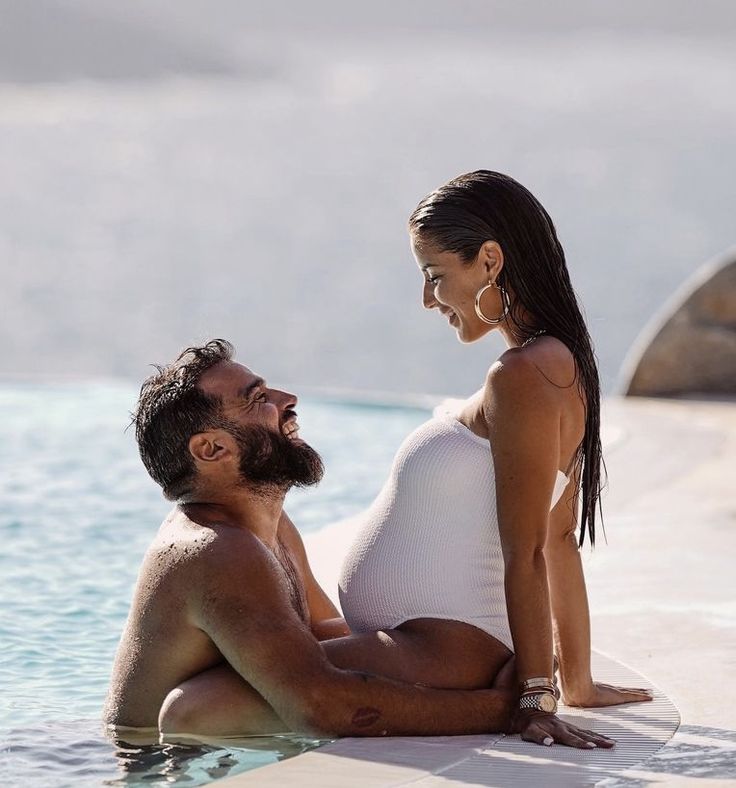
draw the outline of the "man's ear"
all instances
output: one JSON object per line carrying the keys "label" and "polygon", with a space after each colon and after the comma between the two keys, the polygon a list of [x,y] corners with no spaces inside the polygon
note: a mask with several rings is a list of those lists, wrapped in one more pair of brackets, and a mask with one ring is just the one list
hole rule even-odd
{"label": "man's ear", "polygon": [[223,459],[227,456],[232,453],[232,439],[228,434],[220,430],[197,433],[189,439],[188,447],[189,451],[194,459],[203,462],[216,462]]}
{"label": "man's ear", "polygon": [[502,247],[495,241],[490,240],[483,243],[479,252],[479,258],[481,263],[485,269],[490,281],[496,281],[504,265],[504,257]]}

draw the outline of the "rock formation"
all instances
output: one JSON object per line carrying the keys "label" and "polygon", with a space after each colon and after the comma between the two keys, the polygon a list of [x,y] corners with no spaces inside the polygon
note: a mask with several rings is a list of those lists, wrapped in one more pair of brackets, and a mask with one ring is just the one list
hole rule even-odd
{"label": "rock formation", "polygon": [[653,319],[634,344],[624,364],[621,390],[625,395],[646,396],[668,396],[688,394],[736,395],[736,247],[701,268],[667,303]]}

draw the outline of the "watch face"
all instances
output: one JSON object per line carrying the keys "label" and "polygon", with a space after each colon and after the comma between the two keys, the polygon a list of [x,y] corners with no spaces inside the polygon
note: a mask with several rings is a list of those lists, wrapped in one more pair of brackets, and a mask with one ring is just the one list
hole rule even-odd
{"label": "watch face", "polygon": [[539,709],[545,712],[550,712],[554,713],[557,708],[557,704],[555,699],[552,695],[545,693],[539,699]]}

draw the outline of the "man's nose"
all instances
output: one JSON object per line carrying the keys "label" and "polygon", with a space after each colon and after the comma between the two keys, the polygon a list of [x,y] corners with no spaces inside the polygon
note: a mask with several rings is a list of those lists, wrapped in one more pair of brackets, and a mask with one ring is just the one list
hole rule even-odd
{"label": "man's nose", "polygon": [[437,307],[437,302],[434,296],[434,287],[431,282],[425,281],[422,294],[422,302],[425,309],[431,309]]}
{"label": "man's nose", "polygon": [[281,405],[283,410],[294,409],[298,403],[298,399],[296,395],[291,393],[279,390],[278,394],[281,400]]}

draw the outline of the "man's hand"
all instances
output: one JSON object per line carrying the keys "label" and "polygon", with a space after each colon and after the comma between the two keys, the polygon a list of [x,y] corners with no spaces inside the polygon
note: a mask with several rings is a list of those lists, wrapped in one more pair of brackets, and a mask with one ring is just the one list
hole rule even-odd
{"label": "man's hand", "polygon": [[311,628],[312,633],[318,641],[324,641],[349,636],[351,632],[344,618],[340,617],[335,617],[317,621],[312,623]]}
{"label": "man's hand", "polygon": [[568,706],[587,707],[602,707],[639,702],[645,702],[653,700],[653,694],[651,690],[644,688],[623,688],[603,683],[593,682],[585,692],[579,693],[571,693],[565,692],[565,702]]}
{"label": "man's hand", "polygon": [[512,655],[501,668],[497,674],[492,684],[492,689],[503,693],[508,697],[508,714],[502,728],[506,733],[513,733],[514,714],[519,702],[518,681],[516,670],[516,661],[514,656]]}
{"label": "man's hand", "polygon": [[554,743],[584,749],[603,748],[608,749],[613,747],[615,743],[612,739],[575,726],[562,720],[554,714],[537,711],[525,710],[516,712],[513,728],[513,733],[519,733],[523,740],[549,746]]}
{"label": "man's hand", "polygon": [[501,690],[511,692],[515,692],[518,696],[518,682],[516,672],[516,661],[514,656],[511,656],[498,672],[492,684],[493,689]]}

